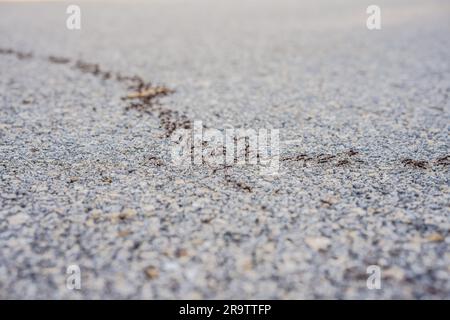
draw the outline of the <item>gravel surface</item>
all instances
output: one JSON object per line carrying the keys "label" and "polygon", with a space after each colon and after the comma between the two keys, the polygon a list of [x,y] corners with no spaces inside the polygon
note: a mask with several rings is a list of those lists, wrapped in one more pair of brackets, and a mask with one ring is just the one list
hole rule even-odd
{"label": "gravel surface", "polygon": [[[97,298],[225,298],[298,299],[307,298],[450,298],[449,124],[450,120],[450,4],[446,1],[378,1],[382,14],[382,30],[370,31],[366,29],[366,3],[359,1],[171,1],[81,3],[82,29],[74,32],[65,28],[67,3],[1,3],[0,10],[0,298],[92,299]],[[260,175],[256,165],[245,165],[213,168],[207,164],[183,167],[171,162],[171,134],[175,128],[187,127],[199,120],[207,128],[279,128],[281,141],[296,140],[294,144],[282,143],[278,176]],[[66,267],[75,264],[81,268],[81,290],[66,289]],[[382,271],[381,290],[368,290],[366,268],[377,264]],[[126,99],[145,90],[152,92],[145,97]]]}

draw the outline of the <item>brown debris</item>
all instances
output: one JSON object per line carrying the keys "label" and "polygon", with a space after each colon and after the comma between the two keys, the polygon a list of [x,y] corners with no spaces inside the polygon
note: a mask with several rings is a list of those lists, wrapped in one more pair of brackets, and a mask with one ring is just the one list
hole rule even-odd
{"label": "brown debris", "polygon": [[161,86],[156,86],[158,87],[152,87],[146,88],[140,91],[134,92],[129,93],[124,99],[134,99],[138,98],[145,99],[152,99],[158,96],[163,96],[168,94],[172,92],[171,90],[165,87]]}
{"label": "brown debris", "polygon": [[85,73],[91,74],[95,76],[98,76],[106,80],[106,79],[110,79],[112,74],[111,72],[102,70],[98,64],[85,62],[80,60],[78,60],[75,64],[75,68]]}
{"label": "brown debris", "polygon": [[17,52],[16,54],[17,58],[21,60],[28,59],[32,58],[34,54],[30,53]]}
{"label": "brown debris", "polygon": [[[80,60],[77,60],[74,64],[74,68],[84,73],[90,74],[94,76],[102,78],[104,80],[113,79],[118,82],[129,84],[128,90],[133,90],[122,99],[133,100],[125,107],[125,111],[134,110],[141,112],[150,113],[155,112],[160,120],[160,126],[166,131],[165,136],[168,137],[178,128],[183,128],[187,129],[191,128],[191,122],[185,115],[181,115],[177,112],[163,107],[154,108],[154,105],[158,102],[154,99],[173,93],[174,91],[164,86],[153,86],[149,83],[145,82],[141,77],[135,75],[131,76],[104,70],[96,63],[92,63]],[[14,55],[19,59],[28,59],[33,57],[33,53],[21,51],[8,48],[0,48],[0,54],[9,55]],[[69,58],[50,55],[45,58],[48,62],[56,64],[67,64],[71,61]]]}
{"label": "brown debris", "polygon": [[147,266],[149,267],[145,268],[144,272],[148,279],[154,279],[158,277],[159,276],[159,272],[157,268],[153,266]]}

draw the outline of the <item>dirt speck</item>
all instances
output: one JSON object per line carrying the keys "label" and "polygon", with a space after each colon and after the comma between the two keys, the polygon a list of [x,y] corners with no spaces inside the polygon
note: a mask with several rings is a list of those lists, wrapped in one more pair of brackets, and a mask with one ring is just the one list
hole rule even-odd
{"label": "dirt speck", "polygon": [[429,164],[427,161],[423,160],[416,160],[408,158],[406,159],[401,160],[401,163],[405,166],[422,169],[427,169]]}

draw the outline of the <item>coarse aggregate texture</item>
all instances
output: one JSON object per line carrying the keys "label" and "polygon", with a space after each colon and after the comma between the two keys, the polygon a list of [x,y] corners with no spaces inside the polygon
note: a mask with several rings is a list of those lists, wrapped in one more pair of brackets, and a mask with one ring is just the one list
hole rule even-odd
{"label": "coarse aggregate texture", "polygon": [[[449,126],[450,122],[450,3],[446,1],[378,1],[382,15],[382,30],[370,31],[366,28],[366,3],[359,1],[255,1],[157,1],[132,2],[79,2],[82,12],[82,30],[70,31],[65,26],[67,3],[0,3],[0,298],[67,299],[123,298],[152,299],[175,298],[191,299],[414,298],[421,299],[450,298]],[[282,144],[278,176],[261,175],[256,165],[234,165],[219,169],[204,165],[181,167],[171,162],[171,129],[186,126],[194,120],[209,128],[279,128],[281,141],[298,141]],[[165,93],[135,103],[123,98],[135,92],[140,80]],[[73,264],[81,266],[81,290],[66,289],[66,267]],[[382,273],[382,289],[368,291],[366,268],[378,264]]]}

